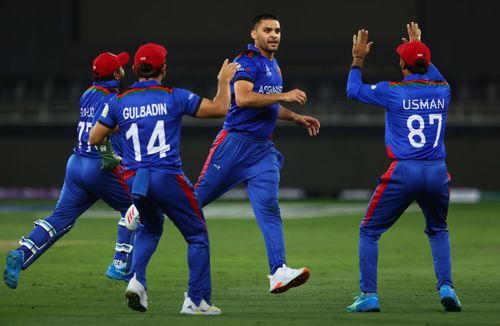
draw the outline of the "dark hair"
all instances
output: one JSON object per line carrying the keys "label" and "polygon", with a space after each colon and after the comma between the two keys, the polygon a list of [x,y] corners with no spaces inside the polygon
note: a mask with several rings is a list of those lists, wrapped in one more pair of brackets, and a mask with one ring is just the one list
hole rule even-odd
{"label": "dark hair", "polygon": [[426,60],[424,59],[418,59],[414,62],[416,63],[413,65],[406,64],[406,68],[413,74],[422,74],[422,75],[427,73],[429,66]]}
{"label": "dark hair", "polygon": [[161,72],[163,65],[159,67],[154,69],[151,64],[145,63],[141,63],[136,67],[134,68],[135,72],[139,78],[146,78],[146,79],[159,77],[158,76],[162,73]]}
{"label": "dark hair", "polygon": [[271,13],[260,13],[255,16],[252,21],[252,29],[255,29],[256,25],[260,23],[263,20],[274,20],[279,21],[279,20],[277,16]]}

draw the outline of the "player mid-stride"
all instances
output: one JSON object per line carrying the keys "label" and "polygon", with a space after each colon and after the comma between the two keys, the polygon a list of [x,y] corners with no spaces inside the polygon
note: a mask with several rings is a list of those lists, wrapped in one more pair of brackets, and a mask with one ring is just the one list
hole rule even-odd
{"label": "player mid-stride", "polygon": [[[123,66],[129,61],[129,55],[124,52],[117,55],[107,52],[97,56],[93,62],[92,72],[94,81],[91,87],[85,91],[80,100],[80,118],[77,129],[78,134],[77,145],[68,161],[64,183],[54,211],[49,217],[34,221],[35,226],[27,238],[22,237],[18,248],[8,253],[3,279],[7,286],[11,288],[16,288],[18,284],[21,270],[26,269],[59,239],[71,229],[75,223],[76,219],[97,201],[101,199],[113,208],[121,213],[118,229],[114,260],[110,265],[106,274],[109,278],[120,280],[126,275],[127,259],[132,250],[132,233],[125,228],[124,216],[132,201],[126,185],[121,173],[121,167],[118,160],[114,160],[107,150],[111,145],[97,149],[87,143],[94,116],[99,111],[117,94],[119,85],[124,76]],[[119,143],[113,142],[116,151],[120,152]]]}
{"label": "player mid-stride", "polygon": [[449,183],[450,179],[445,161],[445,151],[444,140],[447,112],[450,99],[450,86],[430,61],[430,51],[426,45],[420,41],[421,31],[416,23],[407,24],[409,41],[403,37],[403,44],[399,45],[396,50],[400,57],[399,65],[404,78],[399,82],[382,82],[372,85],[362,84],[361,70],[365,59],[370,50],[372,42],[368,42],[368,30],[360,30],[353,38],[353,61],[347,84],[347,94],[349,98],[366,103],[384,107],[386,111],[385,142],[388,156],[393,160],[388,170],[379,179],[379,183],[371,199],[364,218],[361,223],[359,237],[360,294],[352,304],[347,308],[347,312],[380,312],[380,305],[377,293],[377,277],[378,243],[380,236],[393,225],[413,201],[417,202],[423,212],[426,222],[425,232],[430,242],[440,300],[446,311],[461,311],[461,304],[454,290],[452,279],[449,235],[446,222],[449,202]]}
{"label": "player mid-stride", "polygon": [[242,66],[231,83],[231,106],[222,130],[213,143],[195,188],[201,202],[205,206],[239,184],[244,183],[259,226],[264,237],[270,270],[270,293],[280,293],[306,282],[309,276],[308,268],[293,269],[286,266],[284,237],[280,210],[278,202],[278,192],[280,172],[283,162],[282,156],[276,149],[271,138],[277,119],[291,121],[307,129],[310,136],[319,134],[320,122],[313,117],[297,114],[281,106],[279,102],[296,102],[302,105],[307,101],[306,93],[297,89],[283,93],[283,81],[280,68],[274,55],[278,48],[281,37],[280,23],[276,16],[268,13],[255,16],[252,23],[251,34],[254,44],[249,44],[247,49],[234,60]]}
{"label": "player mid-stride", "polygon": [[167,50],[161,45],[149,43],[137,49],[134,60],[134,70],[139,80],[109,104],[109,109],[105,109],[91,133],[90,142],[98,145],[118,126],[117,136],[123,138],[123,160],[126,168],[125,177],[132,190],[133,201],[139,212],[142,225],[137,228],[131,271],[132,276],[125,293],[130,308],[146,312],[148,305],[146,277],[146,269],[162,235],[164,219],[163,214],[167,215],[183,235],[188,245],[188,253],[187,257],[190,276],[187,291],[181,313],[193,315],[218,315],[222,311],[211,303],[211,282],[208,232],[200,203],[181,167],[180,148],[180,133],[182,116],[187,115],[200,118],[223,117],[227,114],[230,100],[229,82],[240,65],[233,63],[224,62],[219,74],[218,92],[213,101],[201,97],[183,89],[165,87],[160,84],[166,73],[166,60]]}

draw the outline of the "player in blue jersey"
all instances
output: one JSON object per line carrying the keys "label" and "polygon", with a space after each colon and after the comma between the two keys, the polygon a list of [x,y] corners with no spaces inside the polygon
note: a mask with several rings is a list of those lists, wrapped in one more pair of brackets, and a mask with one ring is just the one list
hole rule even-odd
{"label": "player in blue jersey", "polygon": [[215,139],[196,185],[196,191],[203,206],[208,204],[239,184],[244,182],[259,226],[264,237],[270,270],[270,293],[280,293],[306,282],[309,276],[307,268],[293,269],[286,266],[284,238],[281,215],[278,202],[278,194],[280,171],[283,164],[283,157],[276,149],[271,139],[277,119],[291,121],[307,129],[310,136],[319,134],[320,122],[313,117],[297,114],[283,107],[279,102],[294,102],[304,105],[308,97],[303,91],[296,89],[283,93],[283,81],[280,68],[274,56],[278,49],[281,37],[281,30],[278,18],[274,14],[264,13],[254,17],[250,34],[255,44],[249,44],[247,49],[233,60],[242,66],[231,82],[231,106],[222,130]]}
{"label": "player in blue jersey", "polygon": [[92,129],[90,143],[99,144],[114,130],[118,128],[117,135],[123,139],[123,161],[126,167],[125,176],[132,191],[133,202],[140,213],[142,225],[137,228],[131,271],[131,278],[125,294],[130,308],[140,311],[146,311],[148,306],[146,279],[146,270],[150,259],[155,251],[163,231],[164,213],[175,224],[188,243],[188,263],[190,274],[188,288],[181,311],[182,314],[199,315],[218,315],[222,311],[211,303],[211,287],[209,242],[206,224],[199,200],[195,195],[192,186],[182,171],[180,153],[180,133],[182,116],[187,115],[202,118],[226,116],[230,101],[229,83],[240,65],[225,61],[219,73],[218,93],[213,100],[208,100],[183,89],[165,87],[160,84],[166,73],[166,49],[161,45],[149,43],[138,48],[134,60],[134,70],[139,79],[130,89],[119,95],[103,112],[96,126]]}
{"label": "player in blue jersey", "polygon": [[368,30],[360,30],[353,38],[353,61],[347,84],[347,94],[349,98],[366,103],[384,107],[386,111],[385,139],[387,155],[393,160],[387,172],[379,178],[379,183],[371,199],[364,218],[360,225],[359,246],[360,286],[361,294],[346,310],[350,312],[361,312],[380,311],[380,305],[377,293],[377,276],[378,242],[381,235],[391,227],[411,204],[416,201],[422,210],[426,221],[425,231],[430,243],[441,303],[446,311],[461,311],[461,305],[453,287],[451,266],[450,243],[446,222],[449,202],[449,185],[450,177],[446,168],[444,138],[447,114],[450,97],[450,86],[430,61],[430,51],[426,45],[420,41],[421,33],[418,24],[412,23],[407,25],[409,40],[403,38],[403,43],[397,49],[400,59],[400,68],[404,77],[402,82],[382,82],[372,85],[362,84],[361,70],[366,56],[370,50],[372,42],[368,42]]}
{"label": "player in blue jersey", "polygon": [[[53,213],[45,219],[40,219],[34,222],[35,226],[27,238],[22,237],[18,248],[9,252],[3,276],[4,281],[8,287],[13,288],[17,287],[21,270],[26,269],[59,239],[73,227],[77,218],[98,200],[102,199],[111,207],[121,213],[114,259],[105,275],[113,279],[121,280],[126,273],[126,264],[128,257],[132,250],[131,237],[131,232],[126,229],[123,217],[131,203],[131,197],[122,175],[120,166],[110,165],[109,156],[101,162],[98,151],[88,143],[89,134],[94,116],[111,99],[117,94],[119,85],[124,76],[123,66],[129,61],[129,55],[124,52],[117,55],[107,52],[101,54],[94,59],[92,69],[94,81],[92,86],[84,92],[80,100],[80,118],[77,129],[78,141],[73,153],[68,161],[64,183],[60,195]],[[119,151],[119,144],[115,142],[115,149]]]}

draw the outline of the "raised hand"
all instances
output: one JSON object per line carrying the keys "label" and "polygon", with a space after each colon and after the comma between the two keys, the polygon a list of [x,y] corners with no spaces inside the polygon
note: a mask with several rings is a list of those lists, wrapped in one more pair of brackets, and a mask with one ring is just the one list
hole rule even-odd
{"label": "raised hand", "polygon": [[418,23],[412,22],[411,23],[406,25],[408,34],[408,39],[406,38],[402,38],[402,42],[405,43],[407,43],[409,38],[409,41],[416,41],[420,42],[421,40],[421,31],[418,25]]}
{"label": "raised hand", "polygon": [[374,42],[368,42],[368,30],[362,29],[360,30],[359,30],[357,34],[353,35],[353,43],[352,52],[353,58],[358,59],[364,59],[369,52],[373,43]]}
{"label": "raised hand", "polygon": [[229,82],[234,76],[236,72],[241,68],[240,64],[232,62],[233,63],[228,63],[228,59],[225,59],[220,70],[218,74],[218,80],[221,81]]}

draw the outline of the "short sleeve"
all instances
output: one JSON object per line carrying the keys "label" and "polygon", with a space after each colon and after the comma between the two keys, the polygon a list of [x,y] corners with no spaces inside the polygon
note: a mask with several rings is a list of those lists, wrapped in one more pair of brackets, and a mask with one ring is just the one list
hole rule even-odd
{"label": "short sleeve", "polygon": [[182,115],[186,114],[195,117],[201,104],[202,98],[198,95],[195,94],[188,90],[177,88],[175,88],[173,92],[173,97],[174,103],[179,109],[180,114]]}
{"label": "short sleeve", "polygon": [[116,97],[114,97],[108,102],[110,103],[104,103],[100,116],[98,120],[100,123],[109,128],[112,129],[117,125],[117,120],[116,116],[117,116],[118,105],[118,101]]}
{"label": "short sleeve", "polygon": [[257,67],[255,61],[247,55],[243,55],[237,58],[233,61],[238,63],[241,65],[240,69],[236,72],[234,78],[233,77],[234,82],[238,81],[239,80],[245,80],[254,83],[255,80],[257,75]]}

